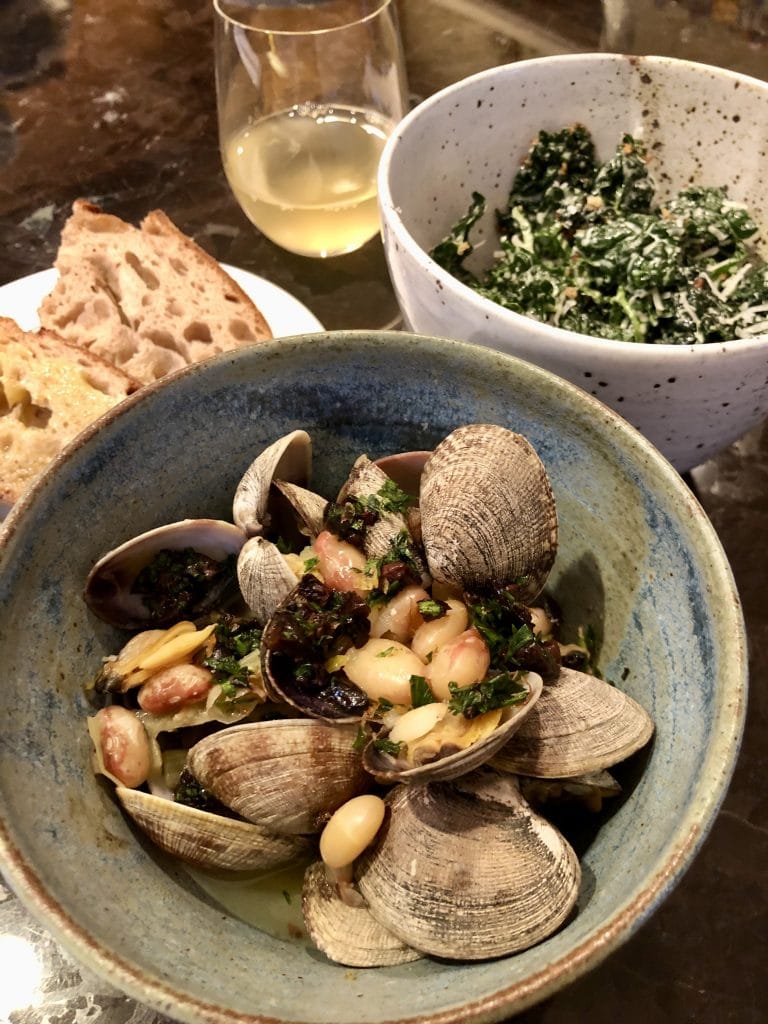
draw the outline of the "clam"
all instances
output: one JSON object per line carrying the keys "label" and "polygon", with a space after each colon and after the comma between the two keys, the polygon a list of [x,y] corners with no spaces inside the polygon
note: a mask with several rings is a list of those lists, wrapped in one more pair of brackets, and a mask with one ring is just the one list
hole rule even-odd
{"label": "clam", "polygon": [[306,574],[276,610],[264,627],[261,646],[262,675],[268,695],[297,709],[307,716],[340,723],[358,722],[370,702],[365,693],[345,677],[342,671],[331,669],[333,656],[352,646],[362,646],[371,631],[367,604],[359,595],[331,590],[312,574]]}
{"label": "clam", "polygon": [[618,796],[622,790],[621,784],[607,771],[603,770],[596,772],[560,779],[545,779],[523,776],[518,778],[521,793],[528,803],[538,808],[545,804],[578,802],[592,812],[599,812],[605,799]]}
{"label": "clam", "polygon": [[429,570],[434,579],[470,591],[489,591],[515,584],[520,601],[529,602],[542,590],[557,551],[557,517],[554,499],[545,468],[535,450],[525,438],[497,425],[472,424],[455,430],[439,444],[425,464],[420,487],[421,532]]}
{"label": "clam", "polygon": [[374,919],[364,906],[353,907],[341,899],[335,886],[329,881],[325,867],[321,861],[309,866],[305,874],[302,895],[302,907],[305,926],[314,944],[333,961],[351,967],[393,966],[419,959],[422,954],[406,945]]}
{"label": "clam", "polygon": [[492,763],[498,769],[516,774],[547,778],[565,778],[598,772],[622,761],[647,744],[653,733],[653,722],[643,707],[622,691],[598,678],[572,669],[562,668],[559,677],[545,688],[534,709],[509,742],[494,755]]}
{"label": "clam", "polygon": [[569,916],[577,900],[581,873],[577,856],[562,835],[524,801],[513,778],[484,770],[451,783],[431,783],[425,786],[397,786],[387,797],[390,812],[375,844],[357,862],[355,873],[357,885],[375,919],[407,945],[429,954],[451,959],[478,960],[509,954],[529,947],[552,934]]}
{"label": "clam", "polygon": [[304,486],[308,482],[311,468],[311,439],[305,430],[295,430],[266,447],[246,470],[237,487],[233,501],[233,521],[249,536],[264,534],[269,529],[271,517],[268,507],[271,484],[275,479]]}
{"label": "clam", "polygon": [[[342,503],[349,499],[357,499],[364,502],[381,500],[384,507],[380,509],[377,520],[365,530],[364,551],[368,558],[374,559],[381,558],[388,554],[395,542],[403,532],[411,536],[404,510],[392,510],[386,507],[386,498],[382,499],[382,494],[392,482],[392,478],[366,456],[362,455],[355,462],[348,478],[338,494],[337,502]],[[421,555],[414,549],[414,561],[423,578],[427,580],[426,567],[421,561]]]}
{"label": "clam", "polygon": [[[187,519],[153,529],[127,541],[98,560],[87,576],[83,596],[90,609],[103,620],[118,627],[137,629],[167,624],[185,616],[197,616],[221,604],[224,595],[234,578],[234,559],[246,540],[245,534],[237,527],[225,521],[210,519]],[[137,592],[139,574],[162,552],[175,552],[183,555],[189,551],[204,556],[204,562],[195,568],[195,576],[184,580],[184,595],[171,603],[153,607],[144,594]]]}
{"label": "clam", "polygon": [[[466,774],[488,761],[510,738],[531,712],[542,692],[542,678],[534,673],[527,673],[522,680],[528,692],[524,701],[505,708],[499,708],[471,719],[449,712],[420,734],[418,728],[406,746],[408,758],[377,749],[375,738],[369,742],[363,754],[363,766],[380,782],[392,784],[397,782],[416,784],[454,779]],[[414,719],[418,715],[428,720],[429,712],[446,708],[446,704],[436,703],[423,706],[409,713]],[[384,731],[385,735],[397,737],[401,721],[392,728]],[[432,723],[425,721],[426,728]]]}
{"label": "clam", "polygon": [[356,729],[305,719],[290,719],[237,725],[215,733],[199,741],[188,753],[187,767],[198,782],[219,801],[246,819],[273,832],[284,834],[302,834],[320,831],[334,810],[366,788],[369,781],[362,767],[360,753],[354,749]]}
{"label": "clam", "polygon": [[303,836],[273,834],[255,824],[197,809],[138,790],[117,786],[116,793],[124,809],[142,830],[160,847],[168,853],[186,862],[202,868],[238,871],[270,870],[290,864],[308,855],[312,843]]}
{"label": "clam", "polygon": [[297,577],[286,558],[274,543],[261,536],[249,538],[238,555],[237,570],[238,581],[243,598],[259,622],[263,624],[282,602],[286,599],[296,586]]}

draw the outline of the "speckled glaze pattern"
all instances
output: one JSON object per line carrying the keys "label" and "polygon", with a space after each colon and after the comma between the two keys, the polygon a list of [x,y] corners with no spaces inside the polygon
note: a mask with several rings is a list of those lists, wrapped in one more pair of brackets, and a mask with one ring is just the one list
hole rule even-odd
{"label": "speckled glaze pattern", "polygon": [[[345,332],[282,340],[214,358],[130,398],[67,449],[6,521],[0,555],[0,657],[5,676],[0,692],[0,847],[8,880],[32,911],[85,966],[158,1011],[198,1024],[268,1021],[356,1024],[390,1021],[493,1021],[540,1000],[595,965],[639,926],[673,887],[698,849],[725,792],[738,748],[746,701],[746,655],[740,607],[727,561],[706,516],[676,473],[637,432],[586,393],[532,365],[479,346],[396,333]],[[558,505],[562,537],[551,585],[569,623],[593,623],[602,635],[601,669],[649,710],[658,728],[651,748],[624,767],[625,794],[582,844],[584,881],[576,916],[552,938],[519,956],[458,966],[430,960],[365,972],[339,968],[299,943],[279,942],[227,915],[169,860],[148,844],[122,815],[108,787],[90,772],[83,684],[119,642],[118,633],[92,617],[81,600],[82,581],[96,556],[134,534],[182,516],[228,516],[236,481],[257,452],[279,435],[302,426],[315,442],[315,489],[334,492],[355,456],[431,447],[454,427],[471,421],[500,423],[530,438],[548,469]]]}
{"label": "speckled glaze pattern", "polygon": [[[728,186],[730,198],[746,202],[758,223],[768,226],[768,83],[723,69],[665,57],[636,57],[611,54],[583,54],[542,58],[494,68],[460,81],[425,101],[405,118],[387,144],[380,164],[379,193],[385,250],[394,286],[407,326],[418,332],[461,339],[505,351],[545,367],[589,391],[640,429],[682,472],[706,460],[768,415],[768,341],[759,339],[693,346],[647,345],[591,338],[543,324],[505,309],[480,296],[438,267],[426,254],[466,212],[473,189],[487,197],[487,214],[473,231],[475,269],[489,265],[494,249],[494,211],[504,206],[514,174],[538,131],[581,121],[593,133],[599,158],[607,159],[626,131],[644,138],[649,149],[660,198],[692,183]],[[757,242],[764,255],[768,247],[768,234]]]}

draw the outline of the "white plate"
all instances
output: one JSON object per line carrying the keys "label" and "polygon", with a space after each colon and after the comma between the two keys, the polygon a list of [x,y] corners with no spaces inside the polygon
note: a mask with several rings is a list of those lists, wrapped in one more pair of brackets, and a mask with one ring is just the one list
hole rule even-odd
{"label": "white plate", "polygon": [[[275,337],[322,331],[323,325],[305,306],[283,289],[252,273],[226,264],[220,265],[243,289],[257,306],[268,323]],[[23,330],[37,330],[40,326],[37,311],[42,300],[52,289],[57,279],[57,271],[52,268],[13,281],[0,287],[0,316],[12,317]]]}

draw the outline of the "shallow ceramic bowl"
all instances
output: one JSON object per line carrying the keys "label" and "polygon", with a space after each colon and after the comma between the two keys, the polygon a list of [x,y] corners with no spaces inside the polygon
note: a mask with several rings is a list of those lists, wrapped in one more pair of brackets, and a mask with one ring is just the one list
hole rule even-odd
{"label": "shallow ceramic bowl", "polygon": [[599,158],[607,160],[626,131],[644,138],[651,152],[659,199],[690,183],[728,186],[730,198],[746,202],[757,222],[768,228],[768,83],[721,69],[669,58],[588,54],[542,58],[494,68],[456,83],[422,103],[403,120],[385,148],[379,171],[379,192],[385,250],[395,290],[406,324],[417,332],[466,340],[505,351],[550,369],[600,398],[642,431],[682,472],[705,460],[768,415],[768,338],[696,346],[648,345],[592,338],[547,325],[504,309],[457,281],[430,258],[428,252],[467,211],[473,189],[487,197],[487,211],[470,236],[474,242],[486,241],[466,264],[479,272],[491,263],[495,244],[494,210],[504,207],[515,172],[539,130],[581,122],[593,133]]}
{"label": "shallow ceramic bowl", "polygon": [[[221,356],[133,396],[73,443],[9,517],[1,553],[0,840],[8,879],[25,902],[76,957],[136,998],[183,1021],[236,1024],[255,1022],[487,1021],[500,1019],[550,994],[604,958],[639,926],[675,884],[699,847],[725,791],[737,751],[745,702],[745,645],[739,605],[726,559],[708,520],[677,474],[637,432],[586,393],[538,368],[482,347],[393,333],[341,333],[284,340]],[[315,488],[332,494],[356,456],[428,448],[461,423],[498,422],[529,437],[551,473],[561,524],[561,543],[551,583],[569,622],[591,622],[603,633],[601,668],[650,710],[658,729],[651,749],[629,766],[627,798],[615,805],[583,852],[584,882],[575,919],[549,940],[517,956],[468,966],[425,960],[395,968],[349,971],[297,942],[277,940],[243,923],[214,904],[184,872],[141,838],[122,815],[108,786],[92,775],[82,685],[123,638],[87,613],[80,596],[87,570],[99,554],[141,531],[185,516],[230,516],[231,496],[243,470],[262,447],[289,430],[306,426],[315,441]]]}

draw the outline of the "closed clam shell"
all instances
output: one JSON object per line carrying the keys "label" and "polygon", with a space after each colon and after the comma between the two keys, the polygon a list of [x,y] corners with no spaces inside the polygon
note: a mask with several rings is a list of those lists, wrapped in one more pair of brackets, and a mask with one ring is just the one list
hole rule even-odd
{"label": "closed clam shell", "polygon": [[653,734],[653,722],[642,706],[621,690],[594,676],[571,669],[561,668],[559,677],[545,687],[534,709],[512,738],[493,757],[492,764],[501,770],[516,774],[547,778],[565,778],[598,772],[622,761],[645,745]]}
{"label": "closed clam shell", "polygon": [[320,831],[331,814],[341,805],[367,788],[369,780],[362,767],[360,753],[353,747],[357,729],[305,719],[289,719],[237,725],[210,735],[194,745],[188,753],[187,766],[199,783],[222,803],[255,824],[279,834],[307,834]]}
{"label": "closed clam shell", "polygon": [[308,854],[312,846],[305,837],[277,835],[248,822],[226,817],[180,804],[173,801],[137,790],[117,787],[116,794],[125,810],[141,829],[164,851],[186,862],[202,868],[238,871],[269,870],[288,865]]}
{"label": "closed clam shell", "polygon": [[237,578],[243,598],[259,623],[263,625],[275,609],[291,592],[296,586],[297,578],[276,545],[263,537],[257,536],[248,539],[239,553],[237,564]]}
{"label": "closed clam shell", "polygon": [[483,771],[450,783],[431,783],[425,786],[397,786],[388,796],[389,811],[375,844],[358,859],[355,872],[357,884],[373,916],[408,945],[429,954],[452,959],[481,960],[524,950],[553,933],[569,916],[578,896],[581,874],[577,856],[562,835],[524,802],[512,777]]}
{"label": "closed clam shell", "polygon": [[233,501],[233,520],[249,537],[267,532],[270,522],[268,507],[270,491],[273,480],[278,479],[304,486],[308,482],[311,468],[311,438],[305,430],[295,430],[278,439],[262,451],[244,473],[236,489]]}
{"label": "closed clam shell", "polygon": [[372,741],[366,746],[363,756],[364,767],[381,783],[392,783],[421,784],[435,781],[448,781],[467,774],[490,760],[496,752],[506,744],[512,735],[519,729],[541,695],[543,685],[541,677],[534,673],[526,673],[525,682],[529,692],[525,702],[503,709],[501,720],[492,733],[465,748],[432,761],[412,768],[398,769],[396,758],[375,748]]}
{"label": "closed clam shell", "polygon": [[94,565],[87,576],[83,596],[90,609],[103,620],[122,628],[145,629],[149,626],[166,624],[190,614],[200,614],[215,603],[221,588],[218,586],[194,608],[181,614],[174,613],[164,617],[149,610],[139,594],[132,593],[132,587],[140,571],[146,566],[163,550],[179,551],[190,548],[219,562],[238,553],[245,542],[247,536],[236,526],[223,520],[205,519],[186,519],[158,527],[130,539],[101,557]]}
{"label": "closed clam shell", "polygon": [[422,954],[408,947],[378,922],[364,906],[351,906],[340,898],[335,886],[329,881],[325,866],[321,861],[307,867],[302,892],[302,908],[305,926],[314,944],[333,961],[351,967],[393,966],[419,959]]}
{"label": "closed clam shell", "polygon": [[471,424],[454,430],[439,444],[425,465],[421,480],[420,501],[422,540],[432,578],[471,591],[487,591],[517,583],[520,601],[530,601],[542,590],[555,558],[557,547],[557,516],[554,498],[545,468],[533,447],[523,436],[492,424]]}

